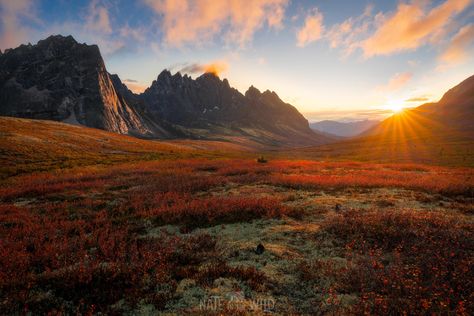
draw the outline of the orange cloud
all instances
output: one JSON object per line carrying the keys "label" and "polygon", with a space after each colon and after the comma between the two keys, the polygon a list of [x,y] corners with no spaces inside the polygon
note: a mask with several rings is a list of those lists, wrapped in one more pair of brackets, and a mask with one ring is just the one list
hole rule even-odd
{"label": "orange cloud", "polygon": [[466,60],[471,55],[467,52],[474,42],[474,24],[470,24],[461,28],[451,41],[448,47],[442,54],[440,57],[441,61],[447,64],[455,64],[460,63]]}
{"label": "orange cloud", "polygon": [[323,15],[316,9],[310,14],[306,17],[304,26],[297,32],[297,46],[302,47],[321,38],[324,30],[323,21]]}
{"label": "orange cloud", "polygon": [[405,100],[405,102],[426,102],[430,100],[431,99],[427,96],[416,96]]}
{"label": "orange cloud", "polygon": [[386,85],[380,86],[376,88],[377,91],[386,93],[387,92],[393,92],[398,90],[408,83],[411,79],[412,78],[412,74],[408,72],[404,72],[406,73],[398,73],[393,76]]}
{"label": "orange cloud", "polygon": [[227,71],[228,67],[229,67],[228,63],[227,63],[223,61],[216,61],[206,64],[200,64],[196,63],[187,65],[179,70],[179,72],[184,73],[190,74],[190,75],[194,74],[211,73],[217,76],[226,71]]}
{"label": "orange cloud", "polygon": [[217,76],[219,76],[219,74],[227,70],[228,66],[226,63],[218,62],[216,63],[214,63],[206,65],[204,69],[205,73],[211,73]]}
{"label": "orange cloud", "polygon": [[375,18],[378,22],[378,30],[369,38],[360,44],[366,57],[370,57],[376,55],[386,55],[400,51],[416,49],[429,41],[439,36],[443,29],[453,17],[467,8],[470,4],[472,0],[448,0],[428,12],[424,12],[426,1],[415,1],[411,3],[399,3],[396,13],[389,17],[382,14]]}
{"label": "orange cloud", "polygon": [[146,4],[162,17],[161,25],[166,43],[172,46],[180,46],[195,43],[204,43],[221,34],[226,43],[243,46],[252,39],[254,33],[266,24],[272,28],[280,28],[288,0],[162,0],[145,0]]}

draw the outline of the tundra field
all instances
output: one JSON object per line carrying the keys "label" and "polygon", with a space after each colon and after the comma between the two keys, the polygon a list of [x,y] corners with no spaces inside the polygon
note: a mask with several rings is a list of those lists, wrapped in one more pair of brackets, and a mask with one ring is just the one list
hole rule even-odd
{"label": "tundra field", "polygon": [[474,316],[474,73],[474,0],[321,1],[283,0],[148,0],[134,1],[102,0],[0,0],[0,316],[120,315],[131,316],[179,315],[412,316]]}
{"label": "tundra field", "polygon": [[[22,314],[32,310],[36,314],[137,314],[184,314],[239,314],[272,312],[278,314],[404,314],[471,314],[474,309],[474,221],[474,172],[472,168],[431,166],[416,164],[380,164],[364,162],[329,162],[302,160],[264,159],[227,157],[210,152],[205,157],[189,149],[180,151],[175,148],[170,160],[165,155],[150,156],[145,160],[111,162],[103,164],[67,167],[71,158],[58,159],[53,150],[49,162],[41,160],[50,170],[42,172],[9,169],[0,185],[0,314]],[[15,150],[17,158],[29,159],[27,145]],[[19,140],[27,136],[9,134]]]}

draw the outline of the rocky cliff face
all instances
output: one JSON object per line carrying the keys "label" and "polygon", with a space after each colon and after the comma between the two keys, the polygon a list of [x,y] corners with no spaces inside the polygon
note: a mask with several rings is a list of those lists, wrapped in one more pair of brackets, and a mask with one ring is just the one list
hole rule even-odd
{"label": "rocky cliff face", "polygon": [[65,37],[58,35],[39,41],[37,45],[23,45],[0,54],[0,115],[42,119],[48,119],[89,126],[119,133],[158,138],[185,137],[213,139],[230,136],[249,137],[255,141],[267,144],[286,144],[301,145],[322,143],[328,140],[310,129],[307,120],[291,105],[283,102],[275,92],[266,91],[262,93],[252,86],[244,95],[237,90],[231,87],[226,79],[222,80],[213,74],[207,73],[195,79],[179,73],[173,75],[167,70],[163,71],[146,91],[140,95],[134,94],[123,84],[118,76],[109,74],[106,69],[98,47],[94,45],[79,44],[70,36]]}
{"label": "rocky cliff face", "polygon": [[52,36],[33,45],[23,45],[15,49],[8,50],[0,56],[0,115],[45,119],[50,119],[89,126],[119,133],[146,135],[152,132],[143,122],[138,114],[117,93],[103,62],[99,49],[95,44],[91,46],[77,43],[71,36]]}

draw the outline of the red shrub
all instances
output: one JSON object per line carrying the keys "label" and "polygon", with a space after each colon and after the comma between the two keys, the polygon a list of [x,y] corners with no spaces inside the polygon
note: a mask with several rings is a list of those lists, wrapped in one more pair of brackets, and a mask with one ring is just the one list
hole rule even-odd
{"label": "red shrub", "polygon": [[474,256],[474,225],[455,216],[450,216],[437,212],[410,212],[380,211],[360,212],[350,211],[343,215],[335,216],[325,224],[324,229],[333,235],[345,245],[349,262],[345,271],[335,271],[336,289],[343,293],[358,293],[360,300],[356,308],[356,313],[381,314],[402,314],[408,311],[417,314],[446,314],[474,309],[472,297],[474,290],[473,260]]}

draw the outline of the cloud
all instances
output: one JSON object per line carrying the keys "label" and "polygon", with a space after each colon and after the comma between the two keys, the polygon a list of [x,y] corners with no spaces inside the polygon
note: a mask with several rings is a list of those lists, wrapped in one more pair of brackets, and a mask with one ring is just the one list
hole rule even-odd
{"label": "cloud", "polygon": [[40,24],[41,22],[37,16],[35,8],[34,1],[30,0],[0,0],[0,24],[1,28],[0,39],[0,49],[12,48],[26,42],[30,38],[31,28],[24,23],[24,19],[34,23]]}
{"label": "cloud", "polygon": [[97,44],[104,55],[109,56],[126,52],[131,50],[132,45],[125,45],[132,40],[136,39],[124,30],[127,26],[120,29],[114,27],[113,23],[112,16],[109,12],[109,8],[105,5],[103,1],[96,0],[92,0],[88,5],[79,12],[80,21],[69,21],[53,24],[41,31],[41,37],[43,38],[53,34],[71,34],[80,42],[85,42],[89,44]]}
{"label": "cloud", "polygon": [[471,54],[469,54],[469,48],[473,47],[474,39],[474,24],[470,24],[461,28],[455,35],[452,39],[449,45],[445,50],[439,57],[442,62],[446,64],[457,64],[462,62],[468,59]]}
{"label": "cloud", "polygon": [[329,41],[331,48],[335,48],[342,47],[344,54],[346,57],[354,52],[354,50],[360,47],[360,41],[366,36],[370,26],[373,24],[373,20],[372,13],[373,7],[372,5],[368,5],[360,16],[356,17],[351,17],[340,23],[332,26],[326,33],[325,38]]}
{"label": "cloud", "polygon": [[413,97],[405,100],[405,102],[425,102],[430,100],[431,99],[425,96],[419,96],[417,97]]}
{"label": "cloud", "polygon": [[202,44],[210,41],[219,35],[228,44],[236,44],[241,47],[245,46],[253,37],[254,33],[265,25],[271,28],[281,28],[285,10],[288,0],[163,0],[143,0],[160,18],[160,27],[164,34],[164,41],[171,46],[178,47],[188,44]]}
{"label": "cloud", "polygon": [[120,28],[119,31],[119,35],[123,38],[129,38],[134,40],[138,42],[144,42],[146,39],[146,34],[147,30],[145,28],[141,27],[133,27],[133,28],[128,24],[126,24],[126,25]]}
{"label": "cloud", "polygon": [[332,109],[328,110],[323,110],[315,112],[306,112],[302,114],[311,122],[326,120],[334,120],[342,122],[346,122],[366,120],[381,120],[388,116],[393,114],[393,111],[389,109],[364,109],[356,110],[358,109],[343,110]]}
{"label": "cloud", "polygon": [[104,5],[100,4],[98,0],[94,0],[90,2],[88,10],[88,15],[86,16],[85,27],[88,31],[97,32],[104,34],[108,34],[112,33],[112,28],[110,22],[109,14],[108,10]]}
{"label": "cloud", "polygon": [[312,42],[316,41],[321,38],[324,30],[323,21],[323,15],[315,8],[312,13],[311,13],[306,17],[305,22],[303,27],[297,31],[297,47],[303,47]]}
{"label": "cloud", "polygon": [[413,50],[431,41],[436,41],[444,32],[444,28],[452,18],[469,6],[472,0],[446,0],[445,2],[429,10],[425,9],[427,1],[414,1],[410,3],[400,3],[395,13],[387,16],[380,12],[375,18],[375,23],[378,30],[361,44],[365,56],[369,57],[377,55],[386,55],[402,51]]}
{"label": "cloud", "polygon": [[[53,34],[73,35],[76,40],[90,44],[98,44],[102,53],[107,56],[126,53],[144,46],[136,44],[146,42],[148,30],[143,26],[137,26],[131,27],[128,23],[115,19],[111,11],[115,2],[107,0],[90,0],[76,12],[78,19],[64,19],[58,18],[52,21],[42,21],[39,17],[40,12],[39,1],[33,0],[0,0],[0,49],[14,48],[24,43],[37,41]],[[153,48],[151,41],[148,46]]]}
{"label": "cloud", "polygon": [[378,86],[376,89],[377,91],[386,93],[387,92],[393,92],[398,90],[408,83],[411,79],[412,78],[412,74],[408,72],[403,72],[405,73],[398,73],[393,76],[386,85]]}
{"label": "cloud", "polygon": [[227,63],[223,61],[216,61],[211,63],[205,64],[198,64],[200,63],[187,64],[179,70],[179,72],[184,73],[190,74],[190,75],[194,74],[211,73],[216,75],[217,76],[222,73],[226,71],[227,71],[228,67]]}

